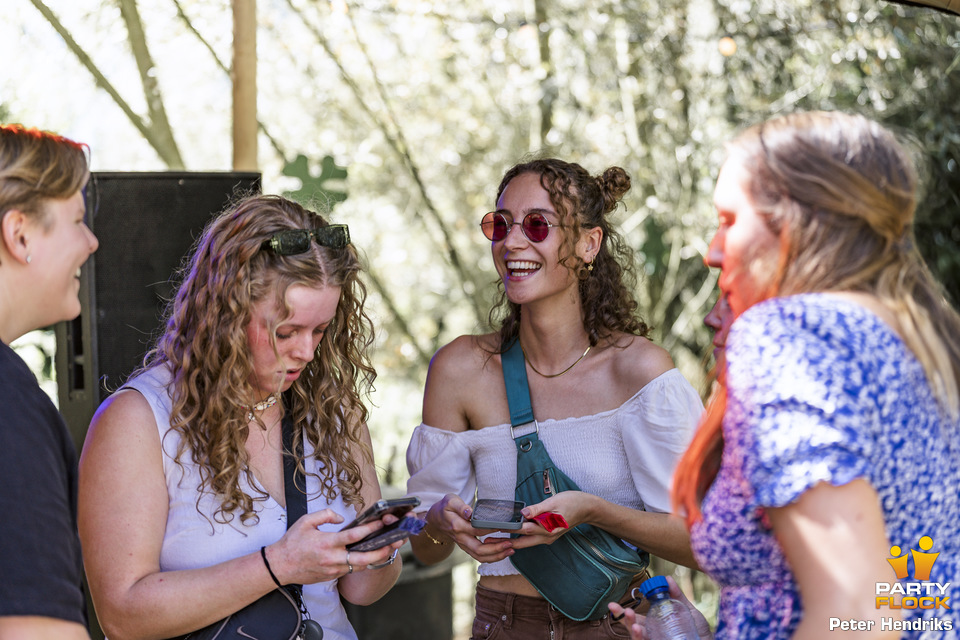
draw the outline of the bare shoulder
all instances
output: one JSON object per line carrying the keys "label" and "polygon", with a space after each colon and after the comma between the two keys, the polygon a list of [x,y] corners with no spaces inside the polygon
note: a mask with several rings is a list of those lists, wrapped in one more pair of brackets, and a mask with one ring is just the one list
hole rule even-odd
{"label": "bare shoulder", "polygon": [[110,455],[117,450],[126,450],[133,454],[134,449],[159,449],[159,433],[153,411],[145,397],[133,389],[125,389],[114,393],[103,402],[94,415],[85,441],[81,464],[83,466],[84,459],[92,455]]}
{"label": "bare shoulder", "polygon": [[432,375],[440,375],[446,378],[453,377],[468,377],[475,376],[495,352],[493,336],[489,334],[483,335],[464,335],[460,336],[438,350],[431,360],[428,371],[428,378]]}
{"label": "bare shoulder", "polygon": [[100,405],[93,418],[92,425],[104,424],[109,425],[119,421],[127,422],[132,420],[139,426],[148,421],[150,427],[156,424],[153,412],[146,398],[139,392],[133,389],[122,389],[112,394]]}
{"label": "bare shoulder", "polygon": [[639,390],[651,381],[675,367],[672,357],[665,349],[646,338],[627,334],[619,334],[609,350],[614,354],[614,368],[619,379],[625,381],[632,389]]}
{"label": "bare shoulder", "polygon": [[456,431],[463,431],[475,426],[478,419],[476,404],[479,398],[488,398],[496,385],[503,386],[499,356],[496,352],[496,338],[493,334],[460,336],[437,351],[429,366],[424,394],[423,421],[430,426]]}

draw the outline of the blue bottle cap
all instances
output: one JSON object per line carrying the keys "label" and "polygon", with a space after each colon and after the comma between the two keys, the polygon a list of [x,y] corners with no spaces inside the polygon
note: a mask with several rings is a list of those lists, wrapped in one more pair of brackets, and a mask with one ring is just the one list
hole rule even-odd
{"label": "blue bottle cap", "polygon": [[645,597],[648,597],[655,592],[663,591],[665,592],[669,590],[669,586],[665,577],[663,576],[655,576],[648,579],[639,585],[640,592],[644,594]]}

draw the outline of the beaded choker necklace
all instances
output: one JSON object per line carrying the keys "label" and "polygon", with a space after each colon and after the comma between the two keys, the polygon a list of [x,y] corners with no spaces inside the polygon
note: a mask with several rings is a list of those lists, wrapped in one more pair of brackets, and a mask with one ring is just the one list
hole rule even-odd
{"label": "beaded choker necklace", "polygon": [[251,407],[245,406],[240,407],[247,410],[247,419],[251,421],[255,418],[255,412],[261,412],[277,404],[278,398],[276,394],[272,394],[265,399],[255,404]]}

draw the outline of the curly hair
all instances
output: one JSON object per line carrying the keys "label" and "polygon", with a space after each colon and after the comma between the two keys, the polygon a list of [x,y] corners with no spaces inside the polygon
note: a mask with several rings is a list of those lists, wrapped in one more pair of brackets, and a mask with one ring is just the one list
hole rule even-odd
{"label": "curly hair", "polygon": [[[747,129],[730,144],[729,153],[751,170],[748,190],[753,205],[780,240],[780,259],[767,296],[784,296],[804,292],[855,291],[873,294],[897,318],[903,340],[922,365],[931,388],[946,413],[955,417],[960,411],[960,319],[915,248],[913,224],[917,200],[917,173],[914,161],[893,133],[863,116],[831,112],[809,112],[786,115]],[[722,446],[721,424],[726,393],[721,385],[675,474],[674,503],[685,508],[688,523],[699,517],[699,503],[714,479]]]}
{"label": "curly hair", "polygon": [[34,216],[46,230],[52,222],[43,205],[45,201],[66,199],[83,189],[89,179],[88,147],[57,134],[17,124],[0,125],[0,216],[12,209],[17,209],[29,216]]}
{"label": "curly hair", "polygon": [[[563,234],[559,262],[576,275],[579,282],[579,293],[584,326],[592,346],[618,332],[647,337],[651,330],[640,317],[637,303],[632,293],[636,283],[633,253],[610,223],[607,215],[615,209],[631,185],[630,177],[622,168],[614,166],[595,177],[580,165],[553,158],[539,158],[513,166],[504,175],[497,192],[496,203],[510,181],[522,174],[539,174],[541,186],[546,190],[559,218]],[[489,315],[490,325],[497,327],[501,351],[508,347],[519,332],[521,306],[508,300],[502,280],[498,282],[499,296]],[[575,252],[576,243],[583,228],[599,228],[602,232],[601,245],[589,271],[587,264]]]}
{"label": "curly hair", "polygon": [[[373,341],[372,323],[364,310],[367,289],[359,277],[362,268],[356,251],[351,245],[341,249],[325,248],[314,242],[306,253],[284,256],[262,249],[262,243],[283,229],[314,229],[328,224],[322,217],[283,197],[253,194],[228,208],[208,225],[180,274],[181,283],[165,314],[165,329],[154,347],[146,356],[141,370],[165,364],[171,371],[171,428],[181,435],[177,464],[189,449],[202,477],[198,492],[210,491],[222,499],[214,518],[227,523],[238,513],[242,522],[255,520],[254,503],[268,498],[264,492],[252,497],[242,490],[239,481],[242,474],[255,487],[244,445],[249,428],[244,407],[254,395],[250,382],[253,370],[245,329],[251,320],[254,304],[271,297],[286,316],[275,321],[279,326],[291,313],[284,300],[291,286],[340,287],[341,293],[335,316],[311,361],[283,399],[289,403],[295,424],[302,425],[320,464],[320,492],[330,500],[339,492],[348,504],[360,504],[361,466],[349,453],[360,449],[368,462],[373,456],[361,438],[360,426],[368,416],[362,397],[368,393],[376,376],[366,353]],[[298,445],[302,434],[296,429],[294,443]],[[276,352],[276,332],[270,331]]]}

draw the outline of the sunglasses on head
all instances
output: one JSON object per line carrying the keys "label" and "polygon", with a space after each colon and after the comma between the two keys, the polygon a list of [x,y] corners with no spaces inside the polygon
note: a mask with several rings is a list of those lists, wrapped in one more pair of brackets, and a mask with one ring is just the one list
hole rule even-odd
{"label": "sunglasses on head", "polygon": [[484,215],[480,224],[485,237],[489,240],[496,242],[503,240],[509,233],[513,225],[519,224],[524,235],[529,241],[536,243],[542,242],[547,238],[550,228],[563,226],[548,222],[544,215],[538,212],[531,212],[524,216],[520,222],[511,222],[504,213],[494,211]]}
{"label": "sunglasses on head", "polygon": [[351,243],[348,226],[343,224],[333,224],[328,226],[312,229],[289,229],[278,232],[269,239],[263,242],[262,249],[268,249],[278,255],[285,256],[300,254],[309,251],[311,244],[311,240],[315,240],[319,245],[330,248],[342,249]]}

